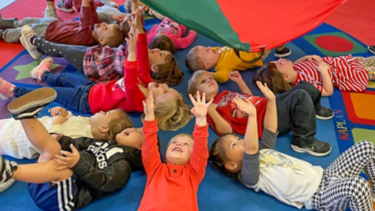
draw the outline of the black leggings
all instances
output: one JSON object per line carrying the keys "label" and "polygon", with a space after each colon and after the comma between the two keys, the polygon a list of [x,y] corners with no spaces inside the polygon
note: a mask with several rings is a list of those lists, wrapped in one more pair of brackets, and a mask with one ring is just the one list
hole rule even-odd
{"label": "black leggings", "polygon": [[42,38],[39,38],[35,39],[34,44],[38,49],[38,50],[44,54],[51,55],[49,56],[56,57],[64,57],[72,66],[78,70],[83,72],[83,58],[88,47],[87,46],[71,45],[62,44],[54,43],[47,41]]}

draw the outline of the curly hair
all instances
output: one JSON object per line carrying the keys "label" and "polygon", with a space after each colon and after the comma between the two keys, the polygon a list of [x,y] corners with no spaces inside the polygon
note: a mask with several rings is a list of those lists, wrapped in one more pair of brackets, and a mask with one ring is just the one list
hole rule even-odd
{"label": "curly hair", "polygon": [[226,155],[222,145],[222,141],[226,138],[225,137],[233,134],[225,134],[225,135],[218,137],[211,146],[209,152],[209,161],[214,168],[220,172],[231,178],[233,180],[238,180],[238,176],[239,172],[235,172],[228,170],[225,166],[225,162],[226,164],[229,160]]}
{"label": "curly hair", "polygon": [[253,82],[255,85],[256,81],[259,81],[267,84],[268,88],[276,94],[278,93],[282,93],[292,88],[292,85],[285,81],[283,75],[277,69],[276,65],[273,63],[269,61],[263,67],[258,70],[256,75],[253,78]]}
{"label": "curly hair", "polygon": [[170,54],[165,57],[166,62],[163,64],[157,64],[158,70],[157,72],[152,72],[151,70],[151,76],[154,80],[155,82],[160,83],[165,83],[169,85],[174,86],[180,84],[182,81],[184,74],[179,68],[178,62],[177,61],[173,55]]}

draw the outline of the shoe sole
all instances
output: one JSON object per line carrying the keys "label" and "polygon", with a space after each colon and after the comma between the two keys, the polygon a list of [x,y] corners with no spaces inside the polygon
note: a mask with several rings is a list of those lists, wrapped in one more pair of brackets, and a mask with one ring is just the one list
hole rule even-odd
{"label": "shoe sole", "polygon": [[317,115],[316,114],[316,119],[324,120],[328,120],[333,118],[334,117],[334,113],[332,116],[326,117],[321,116]]}
{"label": "shoe sole", "polygon": [[56,91],[51,88],[45,87],[33,91],[18,98],[14,100],[8,104],[8,110],[13,114],[18,114],[30,108],[38,106],[43,106],[51,102],[56,99],[57,95]]}
{"label": "shoe sole", "polygon": [[7,181],[1,184],[0,185],[0,193],[7,189],[12,185],[13,185],[16,180],[11,178],[12,179],[10,179]]}
{"label": "shoe sole", "polygon": [[289,53],[283,54],[274,54],[275,57],[281,58],[286,57],[290,55],[291,55],[292,52],[290,51]]}
{"label": "shoe sole", "polygon": [[29,46],[29,41],[28,43],[22,35],[21,34],[20,41],[21,43],[25,48],[28,52],[31,57],[35,60],[39,59],[42,55],[36,50],[32,49],[33,48]]}
{"label": "shoe sole", "polygon": [[303,148],[297,147],[299,146],[291,145],[291,147],[295,152],[302,153],[307,153],[314,156],[320,157],[328,155],[331,152],[332,148],[331,146],[330,149],[330,150],[324,153],[320,153],[314,152],[310,150]]}

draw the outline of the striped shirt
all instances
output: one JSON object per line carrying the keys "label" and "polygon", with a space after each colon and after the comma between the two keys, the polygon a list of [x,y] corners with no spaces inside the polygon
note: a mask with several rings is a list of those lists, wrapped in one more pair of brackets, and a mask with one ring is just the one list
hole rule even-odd
{"label": "striped shirt", "polygon": [[[349,56],[335,57],[323,57],[322,60],[329,65],[328,72],[332,80],[333,86],[343,91],[347,91],[362,92],[367,88],[369,79],[368,72],[360,61],[354,57],[347,55]],[[302,81],[307,81],[314,85],[318,90],[323,91],[323,80],[322,76],[320,72],[317,68],[319,62],[313,61],[308,62],[302,62],[294,64],[294,70],[298,72],[297,77],[293,85],[296,85]]]}

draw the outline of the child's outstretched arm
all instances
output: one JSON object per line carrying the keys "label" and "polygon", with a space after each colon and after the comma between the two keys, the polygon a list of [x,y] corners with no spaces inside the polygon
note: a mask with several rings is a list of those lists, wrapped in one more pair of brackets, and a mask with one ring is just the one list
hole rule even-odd
{"label": "child's outstretched arm", "polygon": [[157,121],[155,118],[154,109],[154,101],[152,91],[149,91],[148,98],[143,102],[144,108],[144,114],[145,114],[143,130],[144,134],[144,139],[142,147],[142,159],[145,170],[148,177],[150,177],[161,164],[160,155],[157,143],[158,142],[157,135],[158,130]]}
{"label": "child's outstretched arm", "polygon": [[238,98],[235,98],[234,101],[239,109],[245,112],[248,116],[248,120],[244,138],[244,152],[247,154],[253,154],[257,153],[259,149],[258,142],[258,137],[257,120],[256,109],[254,105],[247,99],[242,100]]}
{"label": "child's outstretched arm", "polygon": [[177,38],[176,40],[176,44],[175,48],[178,49],[184,49],[191,45],[194,41],[195,37],[196,39],[197,34],[198,33],[193,30],[190,30],[188,35],[185,37]]}
{"label": "child's outstretched arm", "polygon": [[229,74],[230,81],[231,80],[236,83],[237,83],[237,84],[240,89],[242,93],[246,94],[253,95],[251,91],[242,78],[239,72],[238,71],[234,71]]}
{"label": "child's outstretched arm", "polygon": [[208,126],[206,118],[208,109],[212,103],[213,99],[206,103],[205,94],[204,92],[201,98],[199,90],[196,95],[196,101],[190,93],[189,97],[194,107],[190,110],[196,119],[196,123],[195,128],[193,134],[194,139],[193,150],[191,154],[189,165],[194,173],[197,180],[198,184],[202,181],[205,174],[205,169],[207,164],[208,156],[208,150],[207,146],[208,142]]}

